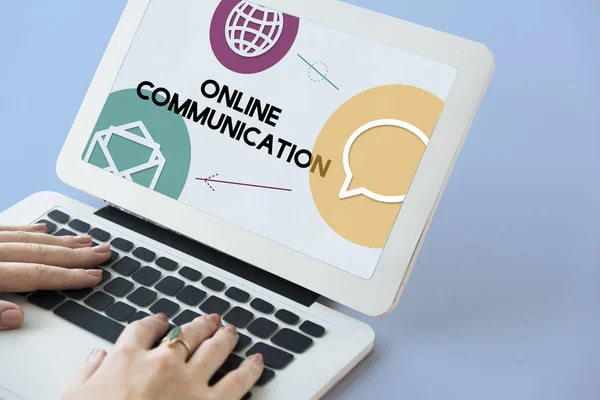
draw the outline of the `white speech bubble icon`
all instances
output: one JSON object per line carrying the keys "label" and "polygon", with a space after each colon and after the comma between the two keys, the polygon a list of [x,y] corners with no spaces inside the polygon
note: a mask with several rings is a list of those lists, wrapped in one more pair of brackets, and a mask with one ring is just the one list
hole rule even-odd
{"label": "white speech bubble icon", "polygon": [[373,128],[384,126],[393,126],[407,130],[416,136],[427,146],[429,142],[429,138],[419,129],[413,125],[404,121],[393,119],[380,119],[368,123],[362,126],[355,131],[348,140],[345,146],[343,156],[343,162],[346,178],[339,194],[339,199],[344,199],[360,195],[363,195],[378,202],[389,203],[400,203],[405,200],[406,194],[395,196],[386,196],[375,193],[364,187],[349,190],[353,177],[349,161],[349,157],[352,146],[359,136]]}

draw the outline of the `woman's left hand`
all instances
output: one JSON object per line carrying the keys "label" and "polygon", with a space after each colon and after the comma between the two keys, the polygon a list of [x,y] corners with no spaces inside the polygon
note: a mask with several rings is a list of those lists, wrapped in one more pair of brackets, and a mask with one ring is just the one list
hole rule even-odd
{"label": "woman's left hand", "polygon": [[[102,269],[87,269],[98,265],[106,261],[110,258],[111,251],[109,245],[103,245],[92,248],[92,238],[88,236],[65,236],[59,237],[46,234],[46,224],[38,224],[33,226],[11,227],[0,226],[0,292],[26,292],[38,290],[53,290],[80,289],[94,286],[100,283],[102,275]],[[20,327],[24,319],[23,310],[17,305],[0,299],[0,330],[13,329]]]}

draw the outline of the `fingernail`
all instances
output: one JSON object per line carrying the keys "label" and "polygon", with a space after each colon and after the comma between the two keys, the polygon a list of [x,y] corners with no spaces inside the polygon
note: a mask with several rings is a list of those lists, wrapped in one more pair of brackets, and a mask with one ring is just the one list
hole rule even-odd
{"label": "fingernail", "polygon": [[72,239],[78,243],[85,244],[91,242],[92,239],[91,236],[87,235],[82,235],[84,236],[76,236]]}
{"label": "fingernail", "polygon": [[32,225],[32,229],[35,231],[45,232],[47,229],[47,228],[46,224],[42,223],[38,224],[36,224]]}
{"label": "fingernail", "polygon": [[155,314],[156,317],[166,322],[168,322],[168,316],[167,318],[166,314],[162,313],[157,313],[159,314]]}
{"label": "fingernail", "polygon": [[106,355],[106,352],[104,350],[100,349],[94,349],[88,356],[87,360],[88,362],[92,362],[102,358]]}
{"label": "fingernail", "polygon": [[21,312],[13,309],[8,309],[10,310],[6,310],[0,314],[0,325],[4,327],[13,329],[18,328],[21,324],[23,320],[23,316]]}
{"label": "fingernail", "polygon": [[252,361],[258,364],[263,364],[263,358],[262,354],[258,353],[256,353],[250,357]]}
{"label": "fingernail", "polygon": [[230,324],[225,327],[224,326],[224,330],[232,334],[237,334],[235,326]]}
{"label": "fingernail", "polygon": [[99,349],[93,349],[89,354],[87,358],[87,361],[91,361],[94,360],[99,352]]}
{"label": "fingernail", "polygon": [[210,314],[212,315],[208,315],[207,318],[208,319],[214,323],[218,325],[221,325],[221,318],[219,314]]}
{"label": "fingernail", "polygon": [[101,276],[103,274],[103,270],[99,269],[93,269],[89,270],[86,270],[88,274],[96,277]]}
{"label": "fingernail", "polygon": [[106,244],[98,246],[94,247],[93,246],[93,251],[97,253],[106,253],[110,251],[110,245]]}

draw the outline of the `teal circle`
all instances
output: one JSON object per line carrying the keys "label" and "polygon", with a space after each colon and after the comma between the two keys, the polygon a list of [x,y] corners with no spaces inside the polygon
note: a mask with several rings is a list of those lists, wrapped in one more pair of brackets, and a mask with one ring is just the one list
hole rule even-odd
{"label": "teal circle", "polygon": [[[141,121],[154,141],[160,145],[160,150],[165,160],[164,166],[154,190],[174,199],[179,198],[188,178],[191,161],[191,146],[189,133],[183,117],[179,115],[169,111],[167,107],[158,107],[150,100],[144,100],[138,97],[136,89],[127,89],[111,93],[108,98],[97,122],[83,155],[84,159],[89,147],[93,143],[95,134],[113,127],[119,127]],[[132,141],[113,135],[110,140],[108,147],[110,154],[120,171],[147,161],[151,150]],[[95,145],[88,162],[104,169],[108,164],[101,149]],[[133,177],[135,182],[149,188],[153,170],[139,172]],[[129,131],[140,136],[141,130],[135,128]],[[149,91],[143,94],[150,95]]]}

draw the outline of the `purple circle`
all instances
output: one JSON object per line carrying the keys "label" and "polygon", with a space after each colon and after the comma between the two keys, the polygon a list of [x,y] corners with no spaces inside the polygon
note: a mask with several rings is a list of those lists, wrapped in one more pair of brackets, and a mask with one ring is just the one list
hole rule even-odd
{"label": "purple circle", "polygon": [[299,18],[283,13],[283,28],[276,43],[263,54],[255,57],[244,57],[233,51],[227,41],[226,33],[227,29],[226,25],[230,15],[236,6],[246,1],[234,0],[222,0],[215,11],[211,24],[210,31],[210,36],[211,46],[216,57],[223,66],[234,72],[245,74],[252,74],[264,71],[274,66],[285,57],[291,48],[296,38],[299,28]]}

